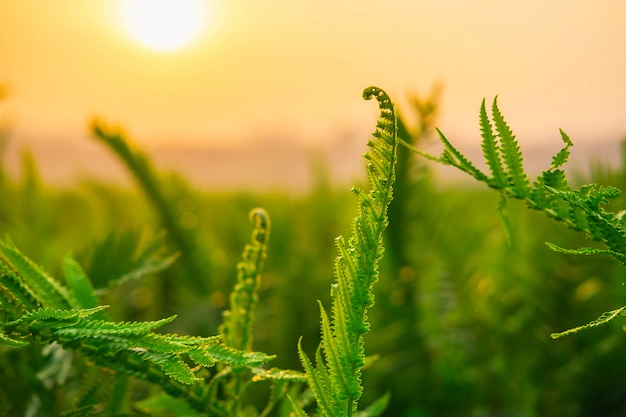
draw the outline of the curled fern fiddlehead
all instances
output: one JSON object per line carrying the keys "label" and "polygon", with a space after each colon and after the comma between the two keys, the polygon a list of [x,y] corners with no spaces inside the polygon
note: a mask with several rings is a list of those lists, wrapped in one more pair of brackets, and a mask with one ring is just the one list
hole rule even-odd
{"label": "curled fern fiddlehead", "polygon": [[252,331],[254,320],[254,309],[258,301],[257,289],[260,283],[260,277],[263,267],[263,263],[266,256],[266,246],[269,239],[270,227],[270,220],[269,215],[263,208],[255,208],[250,213],[250,219],[255,225],[252,235],[251,243],[245,246],[241,261],[237,266],[237,283],[230,297],[230,310],[224,313],[224,321],[220,329],[225,343],[229,346],[239,349],[249,351],[252,347]]}
{"label": "curled fern fiddlehead", "polygon": [[[368,194],[357,187],[352,188],[357,197],[357,214],[352,225],[352,236],[347,240],[340,236],[336,241],[338,255],[335,261],[335,282],[332,286],[332,308],[330,317],[321,303],[321,349],[325,357],[318,350],[315,367],[299,344],[299,354],[321,415],[328,416],[356,416],[358,402],[362,393],[361,370],[365,363],[363,335],[370,330],[366,312],[374,303],[373,286],[378,279],[378,263],[383,254],[382,234],[388,223],[387,208],[392,199],[392,187],[395,177],[397,126],[394,108],[387,94],[377,87],[370,87],[364,90],[363,97],[368,100],[374,98],[378,101],[380,112],[373,138],[368,143],[369,151],[364,155],[370,190]],[[306,415],[304,411],[294,404],[298,416]]]}

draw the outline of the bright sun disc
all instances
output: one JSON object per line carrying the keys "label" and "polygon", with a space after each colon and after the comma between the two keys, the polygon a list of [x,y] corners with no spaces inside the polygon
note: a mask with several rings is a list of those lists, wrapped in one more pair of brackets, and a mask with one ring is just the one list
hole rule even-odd
{"label": "bright sun disc", "polygon": [[206,12],[203,1],[199,0],[126,0],[123,4],[121,12],[124,26],[134,38],[149,48],[159,51],[171,51],[185,46],[200,34],[206,22]]}

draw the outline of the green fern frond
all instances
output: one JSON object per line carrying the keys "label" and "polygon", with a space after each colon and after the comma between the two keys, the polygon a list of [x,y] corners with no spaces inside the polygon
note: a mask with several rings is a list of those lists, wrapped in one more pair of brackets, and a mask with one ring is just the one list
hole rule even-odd
{"label": "green fern frond", "polygon": [[479,116],[482,140],[481,146],[485,160],[491,172],[495,188],[503,188],[507,183],[507,179],[501,159],[500,148],[497,138],[493,132],[493,128],[486,111],[485,104],[485,100],[483,99],[480,110]]}
{"label": "green fern frond", "polygon": [[195,375],[188,365],[177,356],[171,353],[165,354],[161,352],[150,351],[136,353],[144,360],[153,363],[160,367],[162,371],[172,379],[186,385],[190,385],[201,380],[201,379],[195,376]]}
{"label": "green fern frond", "polygon": [[[214,398],[212,402],[220,415],[241,415],[244,411],[244,396],[251,382],[255,382],[275,377],[267,404],[262,414],[268,414],[276,403],[277,388],[282,392],[281,386],[286,383],[287,371],[274,370],[270,373],[259,367],[274,357],[252,352],[253,340],[254,313],[258,302],[258,294],[270,233],[270,216],[263,208],[255,208],[249,213],[249,218],[254,224],[250,243],[245,246],[241,260],[237,265],[237,281],[229,297],[230,303],[229,310],[224,312],[222,325],[218,328],[224,344],[211,346],[204,352],[214,360],[218,360],[222,363],[219,374],[210,382],[214,386],[220,386],[225,398],[220,400]],[[208,397],[215,396],[214,387],[207,392]]]}
{"label": "green fern frond", "polygon": [[[91,320],[82,322],[78,325],[68,328],[59,329],[56,333],[60,337],[79,335],[82,337],[103,337],[107,335],[125,336],[130,335],[138,336],[146,334],[174,320],[177,316],[170,317],[156,321],[138,322],[116,322],[97,320]],[[170,337],[168,340],[172,340]]]}
{"label": "green fern frond", "polygon": [[604,204],[609,203],[610,199],[618,197],[621,193],[621,191],[615,187],[609,186],[602,186],[598,187],[594,184],[586,184],[579,189],[575,194],[576,198],[571,200],[577,205],[583,205],[583,204],[592,210],[597,211],[599,208],[600,204]]}
{"label": "green fern frond", "polygon": [[513,133],[505,121],[497,105],[497,98],[495,98],[492,105],[492,115],[497,133],[500,139],[501,152],[506,166],[509,179],[509,184],[512,188],[515,196],[523,198],[528,196],[529,192],[529,181],[523,167],[523,159],[519,145]]}
{"label": "green fern frond", "polygon": [[562,191],[570,191],[571,189],[569,185],[564,171],[558,169],[554,170],[550,169],[545,171],[535,180],[529,201],[529,205],[538,210],[545,210],[547,214],[558,219],[566,219],[571,213],[571,207],[569,203],[559,198],[555,198],[554,194],[549,190],[554,189]]}
{"label": "green fern frond", "polygon": [[560,167],[564,165],[567,161],[570,155],[569,148],[573,146],[573,143],[567,134],[561,129],[559,129],[559,132],[564,143],[565,143],[565,147],[560,150],[552,159],[552,164],[550,168],[555,169]]}
{"label": "green fern frond", "polygon": [[431,157],[430,159],[438,160],[445,164],[454,166],[463,171],[471,175],[479,181],[486,181],[488,177],[471,163],[463,154],[452,145],[439,129],[436,129],[440,139],[444,146],[444,152],[440,158]]}
{"label": "green fern frond", "polygon": [[557,333],[552,333],[551,336],[554,340],[555,339],[572,334],[579,332],[579,331],[599,326],[608,322],[620,315],[624,315],[624,310],[626,310],[626,306],[624,306],[615,310],[603,313],[598,319],[586,324],[563,332]]}
{"label": "green fern frond", "polygon": [[187,364],[177,355],[154,352],[139,349],[133,350],[122,350],[111,352],[107,354],[96,345],[88,345],[84,343],[79,350],[99,366],[130,376],[157,384],[166,391],[174,395],[190,395],[186,387],[199,381]]}
{"label": "green fern frond", "polygon": [[3,329],[0,329],[0,343],[12,348],[21,348],[26,346],[30,344],[28,341],[12,338],[5,334]]}
{"label": "green fern frond", "polygon": [[614,258],[619,262],[626,265],[626,254],[621,253],[610,250],[597,248],[586,247],[575,249],[569,249],[563,248],[549,242],[546,242],[546,245],[551,249],[557,252],[568,254],[579,255],[592,255],[601,254],[610,256]]}
{"label": "green fern frond", "polygon": [[570,215],[566,220],[572,228],[583,231],[592,239],[603,242],[610,250],[619,253],[626,254],[626,232],[620,219],[615,213],[605,212],[601,206],[620,194],[620,190],[614,187],[597,187],[593,184],[588,184],[575,191],[564,191],[548,188],[548,190],[570,205],[571,208]]}
{"label": "green fern frond", "polygon": [[29,338],[37,337],[46,342],[55,341],[67,348],[79,351],[102,366],[152,381],[156,379],[161,383],[168,383],[158,377],[159,371],[151,370],[149,363],[157,366],[162,373],[183,384],[192,384],[198,380],[185,362],[184,356],[203,366],[212,366],[219,362],[228,364],[235,367],[259,367],[274,357],[255,352],[244,352],[222,345],[218,337],[205,338],[155,334],[153,330],[173,320],[173,317],[151,322],[111,322],[87,319],[89,316],[103,309],[103,306],[91,309],[65,310],[42,308],[26,313],[16,320],[4,323],[0,327],[0,341],[12,347],[22,347]]}
{"label": "green fern frond", "polygon": [[270,233],[270,216],[263,208],[255,208],[250,213],[250,219],[255,225],[252,235],[252,243],[245,246],[242,261],[237,264],[237,282],[230,296],[230,310],[224,313],[224,319],[219,331],[223,338],[225,344],[231,347],[247,351],[252,349],[253,338],[254,310],[258,301],[257,291],[259,286]]}
{"label": "green fern frond", "polygon": [[321,343],[317,347],[315,354],[315,368],[319,375],[321,379],[328,388],[332,386],[331,376],[325,362],[323,358],[323,347]]}
{"label": "green fern frond", "polygon": [[[609,187],[582,186],[579,191],[572,191],[563,171],[559,169],[567,160],[572,141],[561,129],[560,134],[565,146],[553,158],[551,166],[536,179],[531,187],[523,166],[523,159],[518,143],[497,106],[497,99],[493,99],[492,116],[499,141],[499,147],[491,129],[492,125],[487,116],[483,101],[480,114],[480,122],[483,139],[482,145],[486,161],[492,172],[492,177],[482,177],[474,172],[470,161],[464,162],[465,157],[460,153],[452,159],[440,158],[439,162],[453,165],[506,195],[524,200],[529,207],[543,211],[548,215],[566,223],[570,228],[584,232],[592,239],[604,242],[613,252],[626,253],[626,234],[620,221],[614,214],[604,212],[599,206],[618,194],[619,190]],[[503,186],[500,169],[502,165],[498,157],[498,150],[506,168],[507,181]],[[445,148],[454,149],[447,139],[441,135]]]}
{"label": "green fern frond", "polygon": [[43,301],[39,297],[26,281],[9,265],[0,260],[0,311],[4,312],[9,320],[17,318],[25,311],[37,309],[43,305]]}
{"label": "green fern frond", "polygon": [[[222,381],[234,375],[243,388],[256,380],[269,379],[280,386],[293,382],[304,382],[304,374],[278,370],[266,371],[260,368],[275,357],[260,352],[246,351],[224,344],[220,336],[202,337],[155,333],[156,329],[174,320],[175,316],[160,320],[145,322],[115,322],[95,318],[106,306],[87,308],[60,308],[47,305],[65,303],[70,306],[79,307],[92,305],[98,301],[93,286],[79,264],[69,256],[65,258],[64,267],[69,290],[50,277],[12,245],[2,243],[0,250],[0,310],[4,321],[0,323],[0,343],[12,347],[22,347],[35,339],[49,345],[56,343],[63,348],[81,353],[83,357],[99,366],[115,371],[119,374],[133,376],[156,384],[172,395],[180,397],[198,411],[207,411],[207,395],[212,395],[211,387],[205,391],[195,384],[211,375],[202,369],[220,364],[222,368],[211,382]],[[245,315],[239,315],[235,323],[242,328],[247,327],[248,336],[238,340],[241,346],[251,346],[252,311],[256,301],[256,291],[265,255],[265,248],[269,235],[269,217],[263,209],[254,209],[250,215],[255,224],[251,244],[246,247],[242,261],[239,265],[240,286],[236,288],[233,305],[240,314],[243,307],[249,310]],[[94,404],[86,396],[84,406]],[[229,415],[230,408],[225,405],[223,414]],[[34,280],[38,282],[35,289],[28,285]],[[193,370],[189,364],[197,365]]]}
{"label": "green fern frond", "polygon": [[216,358],[207,353],[205,349],[201,348],[195,348],[187,352],[188,357],[195,363],[203,367],[208,368],[216,365]]}
{"label": "green fern frond", "polygon": [[[106,332],[85,335],[73,328],[70,332],[66,327],[50,336],[63,345],[81,351],[100,365],[163,385],[169,384],[160,376],[160,372],[164,373],[176,381],[187,385],[192,384],[198,380],[185,361],[185,356],[203,367],[209,367],[219,363],[225,363],[235,367],[259,367],[274,357],[255,352],[242,352],[223,345],[217,337],[203,338],[182,338],[175,335],[163,335],[152,333],[144,333],[147,327],[141,327],[139,323],[118,324],[121,330],[117,333],[113,330]],[[156,322],[151,322],[149,326],[163,325],[170,318]],[[150,364],[156,365],[160,370],[156,372]],[[132,328],[137,333],[128,333]]]}
{"label": "green fern frond", "polygon": [[210,343],[205,348],[207,354],[214,358],[216,362],[220,362],[228,364],[234,367],[245,367],[250,368],[255,367],[259,367],[274,359],[276,355],[269,355],[259,352],[244,352],[219,343]]}
{"label": "green fern frond", "polygon": [[[338,325],[334,332],[331,329],[330,320],[320,301],[321,329],[321,342],[325,355],[327,368],[331,383],[330,389],[338,394],[337,401],[346,401],[349,395],[355,395],[355,393],[347,393],[348,389],[348,385],[352,377],[351,367],[346,362],[346,358],[352,357],[352,352],[346,351],[346,349],[351,349],[351,346],[344,346],[342,342],[334,340],[334,336],[340,338],[342,335],[338,333],[343,331],[347,334],[349,333]],[[338,317],[338,320],[342,319]]]}
{"label": "green fern frond", "polygon": [[566,178],[564,170],[553,170],[551,171],[545,171],[540,178],[542,178],[544,185],[549,187],[555,189],[562,191],[569,191],[570,187]]}
{"label": "green fern frond", "polygon": [[0,324],[0,343],[1,343],[13,348],[20,348],[28,345],[36,335],[45,339],[50,333],[67,326],[71,326],[79,321],[104,309],[106,305],[91,309],[83,309],[63,310],[51,308],[40,308],[26,312],[17,319]]}
{"label": "green fern frond", "polygon": [[0,240],[0,262],[13,269],[17,275],[21,276],[23,282],[27,282],[32,291],[45,306],[54,308],[65,309],[70,307],[69,299],[69,295],[66,288],[62,287],[58,282],[53,279],[38,266],[24,255],[10,242],[5,242]]}
{"label": "green fern frond", "polygon": [[[626,231],[621,215],[605,211],[602,205],[619,195],[620,191],[614,187],[599,187],[593,184],[584,185],[577,190],[572,190],[561,167],[567,162],[573,142],[564,131],[559,130],[564,146],[552,159],[551,165],[530,185],[527,175],[524,171],[522,153],[512,131],[505,121],[498,107],[497,98],[493,100],[492,111],[493,124],[497,133],[497,138],[493,135],[492,124],[487,115],[483,99],[480,114],[480,123],[483,140],[482,144],[484,157],[491,171],[492,177],[479,177],[470,167],[472,163],[464,161],[464,156],[450,151],[439,159],[402,142],[411,150],[432,160],[445,164],[453,165],[500,192],[502,197],[510,196],[524,200],[528,207],[544,211],[548,216],[564,223],[571,229],[585,233],[591,239],[605,244],[606,249],[594,248],[564,249],[552,244],[548,244],[553,250],[570,254],[607,254],[626,266]],[[573,333],[583,328],[593,327],[615,317],[608,313],[588,325],[558,335],[563,335]],[[454,149],[447,139],[441,136],[445,149]],[[506,168],[506,183],[502,181],[502,159]],[[498,206],[498,212],[502,213],[505,201],[501,199]],[[506,217],[502,216],[507,232],[508,228]]]}
{"label": "green fern frond", "polygon": [[[331,392],[332,383],[323,362],[318,361],[318,368],[324,369],[324,372],[320,372],[320,370],[315,368],[302,348],[300,338],[298,345],[298,353],[306,374],[308,385],[312,392],[315,398],[319,409],[323,416],[331,416],[340,415],[336,403],[333,399]],[[296,411],[304,412],[292,401]]]}
{"label": "green fern frond", "polygon": [[[394,108],[387,94],[376,86],[364,89],[364,99],[377,98],[380,113],[372,140],[368,141],[369,150],[364,156],[370,189],[368,193],[355,186],[353,191],[357,197],[357,214],[352,224],[351,236],[347,241],[340,236],[336,241],[338,255],[335,261],[335,283],[331,286],[332,303],[331,318],[320,302],[321,330],[321,347],[325,355],[325,362],[318,351],[317,368],[313,366],[299,343],[298,352],[320,412],[324,416],[356,416],[358,402],[362,394],[361,370],[365,363],[363,335],[370,330],[366,312],[374,303],[373,287],[378,279],[378,263],[383,255],[382,233],[388,225],[387,208],[392,199],[392,186],[395,179],[395,172],[397,137],[397,123]],[[303,410],[296,408],[297,413],[302,414]]]}
{"label": "green fern frond", "polygon": [[25,331],[19,328],[23,327],[29,331],[36,331],[55,326],[65,325],[69,326],[88,316],[104,309],[106,305],[91,309],[76,309],[64,310],[53,308],[41,308],[27,312],[17,319],[12,321],[7,322],[0,325],[1,329],[13,331]]}

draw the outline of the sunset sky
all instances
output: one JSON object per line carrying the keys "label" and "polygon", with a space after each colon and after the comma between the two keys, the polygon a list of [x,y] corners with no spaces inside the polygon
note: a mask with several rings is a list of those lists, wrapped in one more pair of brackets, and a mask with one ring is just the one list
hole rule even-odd
{"label": "sunset sky", "polygon": [[186,47],[166,52],[152,50],[133,38],[123,24],[120,11],[124,2],[111,0],[0,1],[0,83],[6,87],[6,98],[0,103],[1,119],[9,119],[15,137],[36,137],[47,140],[88,135],[88,123],[95,116],[110,123],[121,125],[138,143],[156,145],[230,146],[261,138],[289,138],[310,146],[330,142],[347,131],[369,134],[376,114],[375,105],[360,98],[364,86],[379,85],[402,107],[409,92],[427,93],[434,82],[443,84],[441,128],[454,142],[478,141],[477,112],[482,99],[498,96],[500,107],[522,143],[559,142],[558,128],[563,128],[575,142],[621,140],[626,134],[626,3],[622,0],[585,1],[505,0],[389,0],[302,1],[298,0],[205,0],[206,14],[200,35]]}

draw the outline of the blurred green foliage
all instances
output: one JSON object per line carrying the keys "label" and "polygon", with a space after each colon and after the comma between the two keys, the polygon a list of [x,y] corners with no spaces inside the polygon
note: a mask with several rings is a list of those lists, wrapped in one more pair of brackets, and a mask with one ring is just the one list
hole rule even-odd
{"label": "blurred green foliage", "polygon": [[[364,374],[364,404],[390,391],[393,395],[385,415],[413,417],[456,416],[626,416],[626,387],[623,383],[625,335],[618,320],[572,337],[551,341],[550,334],[594,319],[600,311],[626,304],[624,268],[604,256],[576,257],[553,252],[543,244],[546,240],[567,248],[586,245],[579,235],[513,201],[507,207],[513,237],[510,245],[496,211],[498,195],[478,187],[443,185],[435,176],[429,163],[408,154],[399,157],[398,178],[386,239],[387,248],[376,293],[376,307],[370,312],[371,332],[366,338],[367,351],[381,356]],[[109,313],[114,320],[155,320],[176,313],[179,319],[166,326],[169,332],[206,336],[215,335],[236,279],[235,268],[243,246],[249,241],[250,227],[245,220],[251,208],[263,206],[273,218],[272,234],[256,312],[255,350],[278,355],[272,365],[287,369],[300,369],[296,346],[302,334],[305,351],[314,352],[319,340],[319,313],[316,298],[328,304],[336,235],[347,233],[355,202],[348,190],[336,190],[321,170],[310,193],[296,196],[278,192],[213,192],[195,188],[178,175],[150,172],[171,217],[137,189],[86,181],[73,188],[53,188],[38,174],[36,162],[26,152],[20,181],[9,176],[0,162],[0,236],[10,236],[17,246],[54,276],[61,276],[62,259],[70,251],[98,286],[105,286],[126,264],[141,262],[142,244],[167,230],[169,251],[182,250],[171,230],[176,227],[193,246],[192,258],[141,280],[130,280],[108,294]],[[44,384],[41,376],[49,361],[36,343],[21,351],[0,347],[0,414],[21,415],[38,408],[40,415],[55,415],[70,406],[53,400],[63,398],[64,385]],[[428,140],[439,104],[436,93],[408,107],[422,124],[412,129],[402,117],[399,134],[412,142]],[[609,184],[626,190],[626,151],[621,168],[611,169],[597,163],[582,181]],[[38,404],[34,394],[49,391],[50,403]],[[611,204],[624,208],[623,197]]]}

